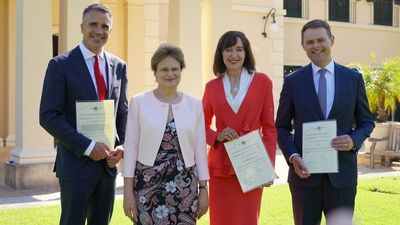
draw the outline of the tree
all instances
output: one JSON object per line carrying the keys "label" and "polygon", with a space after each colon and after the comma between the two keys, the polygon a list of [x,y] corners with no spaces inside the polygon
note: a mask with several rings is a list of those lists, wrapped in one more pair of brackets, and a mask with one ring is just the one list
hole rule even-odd
{"label": "tree", "polygon": [[382,63],[376,63],[376,53],[371,53],[370,55],[374,63],[371,65],[360,63],[353,63],[348,65],[357,69],[362,75],[364,79],[368,99],[371,111],[377,112],[377,122],[383,122],[387,121],[387,116],[386,111],[394,112],[396,109],[396,105],[400,99],[400,56],[384,60]]}

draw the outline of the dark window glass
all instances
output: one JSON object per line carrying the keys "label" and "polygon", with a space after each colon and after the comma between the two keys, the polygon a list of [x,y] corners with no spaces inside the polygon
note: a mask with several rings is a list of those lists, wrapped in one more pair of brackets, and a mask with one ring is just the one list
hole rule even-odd
{"label": "dark window glass", "polygon": [[58,54],[58,35],[52,35],[52,41],[53,53],[53,57],[57,56]]}
{"label": "dark window glass", "polygon": [[374,24],[377,25],[381,25],[392,26],[393,16],[393,0],[381,0],[377,1],[374,1]]}
{"label": "dark window glass", "polygon": [[329,0],[329,19],[330,21],[334,21],[349,22],[349,0]]}
{"label": "dark window glass", "polygon": [[301,66],[291,65],[284,65],[284,76],[285,76],[295,71],[300,68],[301,68]]}
{"label": "dark window glass", "polygon": [[289,17],[302,18],[302,0],[284,0],[284,9],[286,9],[286,16]]}

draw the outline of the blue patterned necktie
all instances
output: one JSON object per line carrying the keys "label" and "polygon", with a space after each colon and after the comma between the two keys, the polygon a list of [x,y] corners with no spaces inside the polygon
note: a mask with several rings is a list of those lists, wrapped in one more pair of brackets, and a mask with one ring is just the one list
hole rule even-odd
{"label": "blue patterned necktie", "polygon": [[317,72],[320,74],[318,92],[318,97],[321,109],[323,113],[325,120],[327,117],[327,83],[326,79],[325,74],[327,71],[324,67]]}

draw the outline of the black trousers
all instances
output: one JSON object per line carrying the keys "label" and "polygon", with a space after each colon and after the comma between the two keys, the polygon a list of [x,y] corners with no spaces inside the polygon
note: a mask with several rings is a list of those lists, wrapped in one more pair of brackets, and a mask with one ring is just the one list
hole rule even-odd
{"label": "black trousers", "polygon": [[99,172],[98,176],[93,178],[82,180],[67,180],[59,179],[61,200],[61,212],[60,225],[84,225],[87,218],[87,225],[108,225],[111,219],[115,195],[115,177],[111,176],[104,170]]}
{"label": "black trousers", "polygon": [[289,184],[290,189],[292,196],[292,203],[295,225],[318,225],[321,223],[322,211],[327,219],[327,225],[351,225],[351,222],[354,210],[356,191],[356,187],[348,188],[334,188],[330,183],[328,175],[324,174],[320,185],[313,187],[306,187]]}

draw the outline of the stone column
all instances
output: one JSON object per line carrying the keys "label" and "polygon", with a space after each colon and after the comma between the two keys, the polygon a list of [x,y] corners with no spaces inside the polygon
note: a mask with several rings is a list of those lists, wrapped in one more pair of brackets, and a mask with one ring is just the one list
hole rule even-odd
{"label": "stone column", "polygon": [[16,87],[15,83],[16,55],[15,57],[16,51],[16,20],[15,16],[16,8],[16,1],[8,1],[8,13],[9,11],[8,18],[8,135],[6,141],[6,146],[10,147],[15,145],[15,87]]}
{"label": "stone column", "polygon": [[151,57],[158,47],[160,43],[160,0],[145,0],[144,3],[144,83],[143,90],[147,90],[155,88],[157,84],[155,81],[155,77],[153,72],[151,69]]}
{"label": "stone column", "polygon": [[5,146],[8,133],[8,76],[9,78],[8,71],[8,18],[7,1],[0,0],[0,31],[3,35],[0,36],[0,49],[3,49],[0,53],[0,113],[0,148]]}
{"label": "stone column", "polygon": [[51,0],[34,1],[28,0],[17,0],[16,7],[16,82],[15,94],[16,102],[15,119],[16,139],[15,148],[11,151],[10,159],[6,164],[5,170],[6,176],[5,184],[16,189],[24,189],[41,187],[46,186],[55,186],[56,182],[55,176],[52,172],[54,159],[56,153],[53,144],[53,139],[39,126],[39,106],[42,84],[46,68],[49,60],[52,56],[51,4]]}
{"label": "stone column", "polygon": [[128,71],[128,95],[129,97],[144,90],[145,82],[145,59],[144,55],[145,51],[145,9],[144,0],[128,0],[126,3],[126,27],[125,27],[127,39],[126,46],[127,46],[126,50]]}
{"label": "stone column", "polygon": [[12,13],[8,10],[8,1],[4,0],[0,0],[0,31],[3,35],[0,38],[0,49],[3,49],[0,52],[0,187],[5,185],[5,175],[4,162],[9,159],[10,147],[6,147],[9,134],[9,120],[10,116],[9,105],[9,91],[10,93],[9,79],[13,77],[9,73],[9,60],[8,55],[9,49],[8,44],[9,32],[9,23],[8,19]]}
{"label": "stone column", "polygon": [[201,98],[203,93],[203,88],[204,86],[202,76],[202,44],[201,40],[202,36],[201,29],[201,9],[200,0],[170,0],[169,4],[168,37],[168,42],[174,43],[182,49],[185,56],[186,68],[183,72],[180,86],[180,90],[196,97]]}
{"label": "stone column", "polygon": [[126,42],[127,38],[126,33],[126,23],[128,22],[126,18],[126,2],[121,0],[102,0],[101,3],[107,5],[110,9],[112,13],[112,31],[110,35],[109,39],[105,47],[105,50],[115,55],[124,60],[126,60]]}
{"label": "stone column", "polygon": [[229,30],[232,30],[232,0],[221,0],[217,1],[211,0],[203,0],[202,3],[202,48],[203,56],[202,54],[203,65],[203,76],[205,81],[214,78],[212,67],[213,67],[214,54],[218,41],[222,34]]}
{"label": "stone column", "polygon": [[77,1],[65,0],[60,0],[59,5],[60,5],[59,24],[59,39],[58,50],[60,54],[75,47],[80,43],[82,39],[82,35],[80,25],[82,21],[82,13],[86,6],[97,1],[89,0],[81,0]]}

